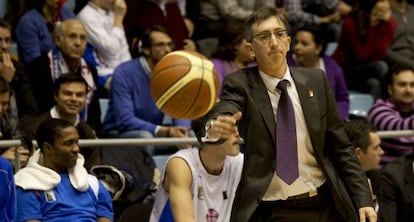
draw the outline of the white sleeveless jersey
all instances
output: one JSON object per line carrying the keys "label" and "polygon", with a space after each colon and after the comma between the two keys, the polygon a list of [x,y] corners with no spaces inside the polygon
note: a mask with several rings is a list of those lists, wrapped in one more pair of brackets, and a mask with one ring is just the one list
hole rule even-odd
{"label": "white sleeveless jersey", "polygon": [[[228,222],[230,219],[231,212],[236,190],[240,180],[243,164],[243,153],[233,157],[227,156],[224,165],[223,170],[220,175],[214,175],[208,174],[201,162],[198,148],[180,150],[169,158],[168,161],[172,158],[179,157],[185,160],[190,167],[193,181],[191,187],[192,197],[194,209],[195,221],[200,222]],[[174,221],[171,211],[169,202],[168,193],[160,186],[157,193],[153,209],[151,213],[150,222],[161,222]],[[165,168],[161,180],[161,184],[163,183],[165,175]]]}

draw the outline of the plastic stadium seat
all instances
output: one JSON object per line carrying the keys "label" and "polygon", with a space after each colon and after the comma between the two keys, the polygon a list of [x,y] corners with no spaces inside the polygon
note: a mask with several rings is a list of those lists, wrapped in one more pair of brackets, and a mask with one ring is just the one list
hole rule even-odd
{"label": "plastic stadium seat", "polygon": [[350,93],[349,97],[350,101],[350,105],[349,114],[352,115],[362,116],[366,116],[369,110],[373,104],[374,100],[374,99],[371,94],[355,93]]}
{"label": "plastic stadium seat", "polygon": [[101,112],[101,122],[103,122],[106,114],[107,112],[108,107],[109,99],[104,98],[100,98],[99,100],[99,104]]}

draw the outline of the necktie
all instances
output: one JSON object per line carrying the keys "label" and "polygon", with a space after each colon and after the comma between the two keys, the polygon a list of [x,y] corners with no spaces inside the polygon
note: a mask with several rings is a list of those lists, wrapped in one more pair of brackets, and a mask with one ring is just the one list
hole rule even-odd
{"label": "necktie", "polygon": [[289,185],[293,183],[299,175],[298,164],[297,146],[296,129],[295,119],[293,106],[291,101],[287,92],[287,80],[281,80],[277,86],[277,87],[281,92],[280,98],[277,110],[276,119],[276,171],[279,177]]}

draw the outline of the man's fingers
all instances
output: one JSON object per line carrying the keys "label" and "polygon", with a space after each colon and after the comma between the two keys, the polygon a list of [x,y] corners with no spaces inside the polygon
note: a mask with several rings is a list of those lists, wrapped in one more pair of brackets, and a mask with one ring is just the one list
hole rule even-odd
{"label": "man's fingers", "polygon": [[234,114],[233,114],[232,118],[236,120],[236,122],[240,120],[242,116],[242,114],[240,111],[238,112]]}

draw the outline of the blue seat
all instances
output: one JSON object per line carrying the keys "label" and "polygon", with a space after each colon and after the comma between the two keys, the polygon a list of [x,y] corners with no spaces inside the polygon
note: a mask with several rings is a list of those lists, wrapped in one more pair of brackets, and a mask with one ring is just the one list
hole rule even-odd
{"label": "blue seat", "polygon": [[99,104],[101,113],[101,122],[103,122],[108,109],[108,107],[109,99],[104,98],[100,98],[99,100]]}
{"label": "blue seat", "polygon": [[373,104],[374,103],[374,99],[372,95],[368,94],[360,93],[350,93],[349,100],[350,98],[350,105],[349,114],[352,115],[363,116],[366,117],[369,110]]}

